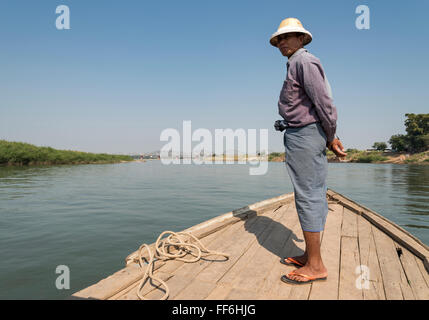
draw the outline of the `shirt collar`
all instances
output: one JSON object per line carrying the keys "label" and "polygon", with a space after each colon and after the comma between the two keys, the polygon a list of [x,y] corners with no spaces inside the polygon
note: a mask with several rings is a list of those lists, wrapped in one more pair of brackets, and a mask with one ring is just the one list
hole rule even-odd
{"label": "shirt collar", "polygon": [[291,61],[304,52],[307,52],[307,49],[303,48],[298,49],[293,55],[288,58],[287,65],[289,67]]}

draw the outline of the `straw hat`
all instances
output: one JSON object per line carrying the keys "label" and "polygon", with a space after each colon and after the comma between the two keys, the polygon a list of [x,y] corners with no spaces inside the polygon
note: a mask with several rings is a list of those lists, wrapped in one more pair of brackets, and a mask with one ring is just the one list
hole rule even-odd
{"label": "straw hat", "polygon": [[270,41],[271,45],[277,47],[278,44],[277,37],[282,34],[297,32],[302,33],[305,35],[303,45],[306,45],[312,41],[312,36],[310,32],[305,29],[304,28],[299,20],[295,18],[287,18],[282,21],[279,26],[277,32],[274,33],[271,37]]}

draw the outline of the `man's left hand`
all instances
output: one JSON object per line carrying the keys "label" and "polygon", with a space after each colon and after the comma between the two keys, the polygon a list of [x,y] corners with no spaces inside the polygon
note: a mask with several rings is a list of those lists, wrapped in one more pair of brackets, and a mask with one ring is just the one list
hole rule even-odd
{"label": "man's left hand", "polygon": [[334,152],[337,157],[343,157],[347,156],[347,153],[343,152],[345,151],[341,142],[339,139],[334,139],[333,141],[327,144],[328,149]]}

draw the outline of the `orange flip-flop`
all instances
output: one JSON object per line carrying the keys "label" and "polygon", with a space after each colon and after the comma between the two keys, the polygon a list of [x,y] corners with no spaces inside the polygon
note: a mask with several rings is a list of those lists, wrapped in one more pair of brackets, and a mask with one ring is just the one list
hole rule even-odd
{"label": "orange flip-flop", "polygon": [[[281,280],[286,283],[295,284],[305,284],[310,283],[316,281],[322,281],[327,280],[327,277],[322,277],[316,278],[318,277],[313,277],[303,274],[292,271],[288,274],[281,277]],[[309,279],[305,281],[301,281],[290,279],[289,276],[293,274],[293,275],[297,275],[307,279]]]}
{"label": "orange flip-flop", "polygon": [[[280,262],[285,265],[291,265],[299,267],[303,267],[305,265],[296,260],[291,257],[287,257],[282,259],[281,258]],[[284,260],[288,260],[292,262],[289,262],[289,263]]]}

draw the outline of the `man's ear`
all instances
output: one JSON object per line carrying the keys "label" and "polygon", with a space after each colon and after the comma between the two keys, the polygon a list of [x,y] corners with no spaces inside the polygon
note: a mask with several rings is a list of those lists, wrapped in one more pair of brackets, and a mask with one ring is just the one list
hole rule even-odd
{"label": "man's ear", "polygon": [[305,35],[303,33],[299,33],[299,37],[298,37],[300,40],[301,46],[303,46],[304,42]]}

